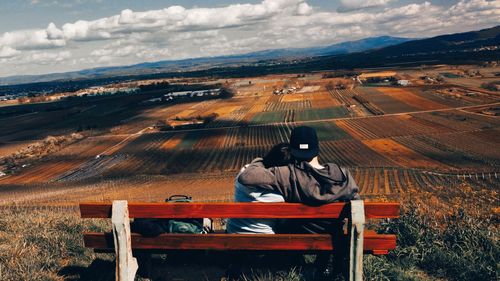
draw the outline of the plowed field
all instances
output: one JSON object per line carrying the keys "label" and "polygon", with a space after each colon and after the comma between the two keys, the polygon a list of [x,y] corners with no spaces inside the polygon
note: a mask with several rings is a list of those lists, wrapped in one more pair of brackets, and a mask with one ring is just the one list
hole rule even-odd
{"label": "plowed field", "polygon": [[446,106],[424,98],[417,95],[410,91],[404,89],[398,88],[380,88],[376,89],[388,96],[398,100],[407,104],[410,106],[418,108],[420,110],[426,110],[439,109],[446,108]]}
{"label": "plowed field", "polygon": [[437,169],[442,168],[443,164],[435,161],[420,154],[398,143],[391,139],[376,139],[374,140],[364,140],[363,143],[375,151],[381,154],[404,167],[420,168],[433,169]]}

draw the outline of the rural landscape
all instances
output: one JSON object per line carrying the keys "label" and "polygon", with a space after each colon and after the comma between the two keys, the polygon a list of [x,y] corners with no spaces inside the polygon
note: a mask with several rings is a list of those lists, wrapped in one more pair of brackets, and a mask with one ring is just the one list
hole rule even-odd
{"label": "rural landscape", "polygon": [[[94,252],[83,246],[82,232],[111,229],[110,224],[100,219],[81,220],[78,207],[81,202],[110,202],[117,199],[138,202],[162,202],[173,194],[191,195],[195,202],[234,202],[235,177],[244,165],[265,154],[275,143],[288,142],[292,129],[304,125],[315,128],[320,142],[320,163],[336,163],[350,170],[365,202],[399,202],[402,207],[400,219],[369,223],[368,227],[381,233],[398,234],[398,248],[386,256],[366,256],[365,261],[365,280],[498,280],[500,251],[498,222],[500,217],[500,26],[487,29],[417,40],[397,38],[370,49],[340,54],[301,56],[298,50],[276,58],[271,54],[242,61],[239,57],[213,58],[213,65],[202,60],[179,72],[185,62],[168,72],[163,64],[98,70],[103,73],[72,79],[65,77],[20,83],[23,77],[0,80],[0,186],[0,280],[114,280],[114,255]],[[225,264],[211,261],[208,265],[170,264],[162,257],[155,261],[157,280],[224,280]],[[239,280],[310,280],[308,268],[293,267],[279,272],[252,272]],[[224,230],[224,222],[217,221],[217,228]]]}
{"label": "rural landscape", "polygon": [[[498,68],[480,68],[482,77],[467,77],[464,73],[478,71],[470,66],[443,66],[420,69],[399,69],[363,72],[356,78],[329,78],[328,73],[277,75],[221,80],[185,79],[182,84],[190,87],[232,91],[232,97],[222,99],[217,96],[197,97],[186,91],[186,97],[170,100],[163,98],[176,87],[175,80],[150,81],[155,89],[133,94],[121,94],[105,97],[77,97],[58,102],[15,106],[7,108],[2,123],[2,152],[5,174],[1,179],[3,203],[30,204],[63,204],[119,198],[153,201],[160,201],[172,193],[189,193],[197,200],[232,200],[233,179],[241,167],[262,155],[274,144],[288,140],[291,129],[304,123],[317,130],[321,144],[321,161],[338,163],[351,168],[365,198],[380,197],[391,199],[414,195],[416,200],[440,200],[445,210],[456,207],[448,201],[466,192],[469,198],[492,210],[496,207],[498,180],[498,115],[499,98],[497,93],[481,88],[483,81],[494,80]],[[427,83],[425,79],[444,75],[457,78],[443,78],[442,82]],[[391,85],[389,79],[410,82],[408,86]],[[200,123],[195,120],[215,116]],[[207,186],[217,186],[216,190],[207,190]]]}

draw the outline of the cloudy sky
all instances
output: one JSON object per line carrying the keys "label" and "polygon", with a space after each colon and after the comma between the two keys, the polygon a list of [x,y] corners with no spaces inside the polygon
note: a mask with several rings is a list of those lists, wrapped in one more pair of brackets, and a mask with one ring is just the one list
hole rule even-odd
{"label": "cloudy sky", "polygon": [[264,0],[189,0],[185,1],[129,0],[0,0],[0,76],[62,72],[104,66],[125,65],[143,62],[244,53],[259,50],[278,48],[318,46],[383,35],[418,38],[457,32],[462,32],[495,26],[500,22],[500,0],[434,0],[430,1],[392,0]]}

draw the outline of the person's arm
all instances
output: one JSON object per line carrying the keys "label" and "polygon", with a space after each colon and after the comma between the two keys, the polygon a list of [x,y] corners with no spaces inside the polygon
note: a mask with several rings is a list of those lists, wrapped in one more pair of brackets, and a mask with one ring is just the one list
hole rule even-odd
{"label": "person's arm", "polygon": [[256,158],[249,164],[246,167],[239,175],[237,180],[243,185],[263,187],[267,186],[271,186],[276,184],[276,178],[274,172],[273,174],[273,169],[267,169],[265,168],[261,158]]}

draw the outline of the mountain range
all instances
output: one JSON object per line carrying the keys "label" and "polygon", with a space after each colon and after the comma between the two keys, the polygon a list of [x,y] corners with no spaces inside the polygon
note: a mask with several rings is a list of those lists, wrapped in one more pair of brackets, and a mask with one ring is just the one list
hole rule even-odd
{"label": "mountain range", "polygon": [[344,54],[389,46],[412,40],[412,39],[387,36],[382,36],[352,41],[344,42],[327,46],[304,48],[290,48],[265,50],[242,54],[212,57],[206,57],[178,60],[169,60],[154,62],[149,62],[126,66],[103,67],[63,73],[57,73],[38,75],[25,75],[5,77],[0,77],[0,85],[7,85],[42,82],[57,80],[82,79],[90,78],[153,73],[176,71],[187,71],[212,67],[217,66],[232,66],[261,60],[278,59],[284,59],[310,57]]}

